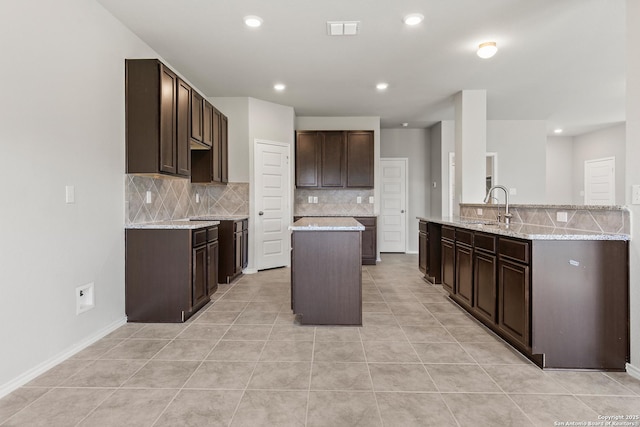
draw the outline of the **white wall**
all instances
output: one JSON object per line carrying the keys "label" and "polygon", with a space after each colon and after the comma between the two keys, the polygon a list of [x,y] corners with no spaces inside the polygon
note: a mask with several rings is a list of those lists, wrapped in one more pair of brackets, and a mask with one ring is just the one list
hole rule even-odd
{"label": "white wall", "polygon": [[546,146],[546,204],[573,204],[573,138],[564,136],[548,136]]}
{"label": "white wall", "polygon": [[640,3],[636,0],[626,0],[626,28],[627,32],[626,55],[627,62],[626,101],[626,184],[625,189],[626,201],[632,217],[632,229],[630,245],[630,339],[631,343],[629,372],[640,380],[640,228],[636,222],[640,216],[640,205],[631,205],[630,186],[634,184],[640,184],[640,169],[636,163],[640,157],[640,57],[637,53],[637,47],[640,43],[640,28],[637,24],[640,20]]}
{"label": "white wall", "polygon": [[[547,134],[545,121],[521,120],[489,120],[487,124],[487,152],[498,152],[498,184],[504,185],[511,189],[515,187],[517,194],[510,196],[510,203],[519,204],[540,204],[546,202],[546,146]],[[504,196],[499,190],[496,194],[503,203]]]}
{"label": "white wall", "polygon": [[616,183],[615,188],[616,193],[615,204],[621,205],[625,203],[625,188],[624,184],[625,174],[625,154],[626,146],[625,123],[574,137],[573,140],[573,204],[584,204],[584,195],[579,193],[584,190],[584,161],[609,157],[615,157],[615,179]]}
{"label": "white wall", "polygon": [[[124,58],[158,57],[153,51],[94,1],[66,0],[47,2],[32,0],[3,0],[0,4],[0,37],[3,41],[1,74],[4,85],[0,102],[0,158],[4,160],[0,173],[0,264],[0,397],[89,342],[124,322],[124,197],[125,141]],[[76,316],[75,288],[90,282],[95,282],[95,309]],[[65,204],[65,185],[75,185],[75,204]]]}
{"label": "white wall", "polygon": [[408,158],[407,191],[408,195],[406,216],[407,228],[407,252],[418,253],[418,223],[417,216],[424,217],[429,216],[430,210],[431,188],[430,189],[431,169],[429,131],[425,129],[381,129],[381,158]]}
{"label": "white wall", "polygon": [[[442,160],[443,147],[442,146],[442,123],[440,122],[428,128],[429,133],[430,147],[429,157],[430,161],[430,168],[431,174],[428,178],[429,182],[427,184],[430,188],[430,199],[429,208],[427,212],[428,216],[435,217],[440,217],[442,214],[443,200],[442,195],[443,191],[442,184],[443,170],[446,171],[443,167]],[[435,188],[433,185],[435,182]]]}

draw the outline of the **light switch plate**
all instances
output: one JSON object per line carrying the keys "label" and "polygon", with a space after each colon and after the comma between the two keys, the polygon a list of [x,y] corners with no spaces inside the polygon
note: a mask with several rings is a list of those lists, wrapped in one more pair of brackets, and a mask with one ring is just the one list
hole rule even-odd
{"label": "light switch plate", "polygon": [[146,191],[146,195],[145,200],[146,204],[148,204],[152,203],[152,195],[151,191]]}
{"label": "light switch plate", "polygon": [[568,220],[568,216],[567,212],[557,212],[556,214],[556,218],[557,222],[567,222]]}
{"label": "light switch plate", "polygon": [[369,198],[369,203],[372,204],[374,203],[374,198],[375,197],[371,196]]}
{"label": "light switch plate", "polygon": [[308,203],[313,203],[313,196],[308,196]]}
{"label": "light switch plate", "polygon": [[69,185],[65,187],[65,200],[67,204],[71,204],[75,203],[75,190],[74,186],[70,185]]}
{"label": "light switch plate", "polygon": [[640,185],[632,185],[632,204],[636,204],[634,205],[640,204]]}
{"label": "light switch plate", "polygon": [[196,193],[195,197],[195,201],[196,203],[200,203],[200,197],[198,193]]}
{"label": "light switch plate", "polygon": [[483,214],[483,209],[481,208],[477,208],[477,215],[478,215],[482,216]]}
{"label": "light switch plate", "polygon": [[319,197],[315,196],[313,198],[313,203],[316,204],[318,203],[318,198]]}
{"label": "light switch plate", "polygon": [[362,198],[361,196],[357,196],[357,203],[360,204],[362,203]]}

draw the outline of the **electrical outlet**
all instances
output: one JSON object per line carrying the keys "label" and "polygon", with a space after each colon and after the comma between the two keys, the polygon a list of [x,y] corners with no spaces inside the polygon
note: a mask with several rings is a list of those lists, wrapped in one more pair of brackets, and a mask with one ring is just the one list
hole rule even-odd
{"label": "electrical outlet", "polygon": [[357,203],[360,204],[362,203],[362,198],[361,196],[357,196]]}
{"label": "electrical outlet", "polygon": [[200,203],[200,197],[198,193],[196,193],[195,197],[195,201],[196,203]]}
{"label": "electrical outlet", "polygon": [[94,288],[94,284],[93,282],[76,288],[76,315],[91,309],[95,307]]}
{"label": "electrical outlet", "polygon": [[313,198],[313,203],[316,204],[318,203],[318,198],[319,197],[315,196]]}
{"label": "electrical outlet", "polygon": [[375,197],[371,196],[369,198],[369,204],[373,204],[374,202],[374,198]]}
{"label": "electrical outlet", "polygon": [[483,214],[483,209],[481,208],[477,208],[477,215],[482,216]]}
{"label": "electrical outlet", "polygon": [[567,212],[557,212],[556,214],[556,218],[557,222],[567,222],[568,220],[568,216]]}
{"label": "electrical outlet", "polygon": [[313,196],[308,196],[308,203],[313,203]]}
{"label": "electrical outlet", "polygon": [[145,200],[146,204],[151,204],[152,202],[152,195],[151,191],[146,191],[146,195]]}
{"label": "electrical outlet", "polygon": [[432,182],[432,186],[434,189],[437,188],[437,183],[438,182],[434,181]]}

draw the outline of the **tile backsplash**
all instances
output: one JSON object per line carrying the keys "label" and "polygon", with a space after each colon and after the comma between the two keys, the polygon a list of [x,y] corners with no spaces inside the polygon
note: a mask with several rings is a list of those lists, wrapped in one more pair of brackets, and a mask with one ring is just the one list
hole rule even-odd
{"label": "tile backsplash", "polygon": [[[629,211],[623,207],[589,206],[570,205],[564,206],[556,205],[533,205],[529,206],[523,205],[512,205],[509,210],[513,215],[512,222],[517,223],[546,226],[571,230],[615,234],[630,234],[630,220]],[[488,219],[493,220],[497,218],[498,211],[504,214],[504,205],[482,205],[472,204],[466,205],[460,204],[460,216],[464,218],[477,219]],[[558,221],[558,212],[567,213],[567,221]],[[477,213],[478,208],[482,208],[482,214]]]}
{"label": "tile backsplash", "polygon": [[[370,189],[338,189],[334,190],[318,189],[311,190],[305,189],[295,189],[294,216],[302,216],[343,215],[348,216],[369,215],[373,215],[374,211],[374,204],[369,202],[369,198],[374,196],[374,190]],[[309,203],[309,197],[318,197],[318,203]],[[357,203],[357,197],[361,197],[361,203]]]}
{"label": "tile backsplash", "polygon": [[[193,216],[214,215],[249,215],[249,183],[229,183],[225,185],[215,185],[193,184],[187,179],[155,177],[129,174],[125,176],[125,220],[127,224],[142,223],[157,221],[181,219]],[[151,203],[146,203],[147,190],[151,195]]]}

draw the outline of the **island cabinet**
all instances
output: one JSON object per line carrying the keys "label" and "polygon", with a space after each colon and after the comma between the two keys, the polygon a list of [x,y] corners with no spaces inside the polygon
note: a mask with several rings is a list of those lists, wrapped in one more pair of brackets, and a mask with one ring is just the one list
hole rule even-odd
{"label": "island cabinet", "polygon": [[542,368],[616,370],[624,370],[629,358],[629,315],[628,242],[623,240],[559,239],[555,240],[519,238],[465,228],[442,225],[441,248],[442,281],[451,298],[462,307]]}
{"label": "island cabinet", "polygon": [[242,274],[242,270],[248,266],[248,218],[242,218],[241,219],[225,220],[220,220],[219,231],[220,252],[219,263],[219,283],[229,283]]}
{"label": "island cabinet", "polygon": [[198,146],[192,145],[191,156],[191,182],[198,183],[213,183],[226,184],[228,181],[228,163],[227,154],[228,140],[227,133],[228,121],[226,117],[211,104],[204,99],[202,108],[203,124],[202,137],[203,145]]}
{"label": "island cabinet", "polygon": [[291,308],[302,324],[330,325],[362,325],[362,279],[361,256],[361,237],[362,225],[350,218],[304,218],[291,225],[292,234],[291,291]]}
{"label": "island cabinet", "polygon": [[182,322],[190,317],[210,300],[210,296],[217,290],[218,238],[218,227],[214,226],[200,229],[126,229],[125,298],[125,306],[128,322]]}
{"label": "island cabinet", "polygon": [[296,131],[296,187],[302,188],[374,188],[374,135],[372,131]]}
{"label": "island cabinet", "polygon": [[428,252],[427,239],[427,222],[420,220],[419,223],[419,231],[418,242],[419,254],[418,258],[419,266],[419,270],[424,274],[426,278]]}
{"label": "island cabinet", "polygon": [[125,61],[126,142],[126,172],[141,174],[162,174],[185,177],[190,177],[190,110],[191,88],[172,71],[157,59],[136,59]]}
{"label": "island cabinet", "polygon": [[424,279],[434,284],[438,284],[442,283],[441,276],[441,225],[423,220],[419,220],[419,269],[424,275]]}

